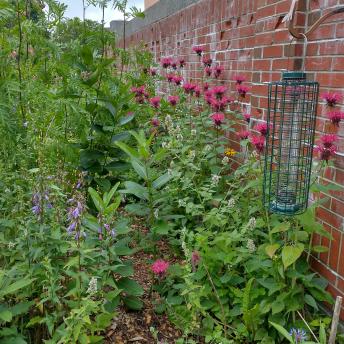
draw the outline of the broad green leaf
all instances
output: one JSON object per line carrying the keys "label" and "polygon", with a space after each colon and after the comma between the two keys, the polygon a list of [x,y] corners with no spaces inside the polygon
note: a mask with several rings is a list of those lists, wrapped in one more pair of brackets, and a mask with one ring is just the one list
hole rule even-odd
{"label": "broad green leaf", "polygon": [[152,231],[157,234],[160,235],[167,235],[169,233],[170,227],[168,223],[164,221],[160,220],[153,226]]}
{"label": "broad green leaf", "polygon": [[127,115],[123,117],[119,120],[119,125],[123,126],[124,125],[132,121],[135,117],[135,115],[134,114],[130,114],[128,115]]}
{"label": "broad green leaf", "polygon": [[129,309],[138,311],[139,310],[143,308],[143,302],[138,298],[134,296],[128,296],[123,298],[124,303]]}
{"label": "broad green leaf", "polygon": [[126,189],[124,190],[120,190],[119,192],[127,194],[132,194],[141,199],[148,200],[149,195],[148,190],[147,188],[135,182],[129,181],[128,181],[124,183],[124,185]]}
{"label": "broad green leaf", "polygon": [[305,301],[308,305],[312,307],[316,310],[318,310],[318,306],[316,301],[315,300],[310,294],[306,294],[305,297]]}
{"label": "broad green leaf", "polygon": [[304,249],[304,245],[302,244],[298,244],[294,246],[284,246],[282,250],[282,261],[285,269],[287,268],[295,262],[297,261],[297,260],[301,255]]}
{"label": "broad green leaf", "polygon": [[123,278],[119,280],[117,284],[118,288],[122,289],[124,290],[126,294],[133,296],[139,296],[143,295],[144,291],[140,284],[139,284],[134,280],[127,278]]}
{"label": "broad green leaf", "polygon": [[130,147],[126,144],[122,142],[115,142],[116,146],[117,146],[123,151],[131,158],[139,158],[139,153],[137,151]]}
{"label": "broad green leaf", "polygon": [[113,197],[118,188],[120,184],[120,182],[117,182],[112,188],[109,192],[110,193],[105,193],[103,197],[104,205],[106,208]]}
{"label": "broad green leaf", "polygon": [[121,202],[121,196],[117,196],[112,204],[111,204],[105,209],[104,214],[107,215],[111,215],[115,213],[119,206]]}
{"label": "broad green leaf", "polygon": [[137,159],[132,159],[131,163],[132,165],[132,166],[138,175],[145,180],[149,179],[148,178],[148,169]]}
{"label": "broad green leaf", "polygon": [[273,234],[277,233],[284,232],[288,231],[290,228],[290,223],[288,222],[284,222],[286,223],[281,223],[276,226],[272,229],[270,233]]}
{"label": "broad green leaf", "polygon": [[280,245],[278,244],[271,244],[273,245],[268,245],[265,247],[265,251],[268,256],[272,259],[278,249],[279,249]]}
{"label": "broad green leaf", "polygon": [[95,190],[91,187],[89,187],[88,190],[89,194],[90,194],[94,204],[99,212],[103,212],[104,208],[104,203],[100,196],[99,195],[96,190]]}
{"label": "broad green leaf", "polygon": [[328,252],[329,248],[324,246],[318,245],[314,246],[313,245],[312,250],[313,252],[320,253]]}
{"label": "broad green leaf", "polygon": [[170,181],[173,177],[174,176],[168,173],[165,173],[165,174],[161,176],[154,181],[152,185],[154,189],[158,189],[160,188]]}
{"label": "broad green leaf", "polygon": [[0,290],[0,298],[5,296],[9,294],[12,294],[21,289],[31,284],[34,280],[35,279],[26,279],[24,278],[11,284],[8,286]]}
{"label": "broad green leaf", "polygon": [[286,339],[291,343],[294,344],[293,338],[290,335],[286,329],[285,329],[280,325],[271,321],[268,322]]}
{"label": "broad green leaf", "polygon": [[0,320],[2,320],[4,322],[10,322],[12,319],[12,312],[6,309],[1,311],[0,312]]}

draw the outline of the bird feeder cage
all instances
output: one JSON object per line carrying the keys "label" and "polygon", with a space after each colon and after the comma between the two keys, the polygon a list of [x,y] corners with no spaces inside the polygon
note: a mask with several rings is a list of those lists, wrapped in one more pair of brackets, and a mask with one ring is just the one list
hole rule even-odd
{"label": "bird feeder cage", "polygon": [[288,215],[300,214],[306,210],[308,203],[315,131],[317,105],[319,90],[319,83],[306,80],[306,74],[302,72],[285,72],[281,82],[273,82],[269,84],[267,124],[268,128],[265,152],[263,198],[264,205],[270,212]]}

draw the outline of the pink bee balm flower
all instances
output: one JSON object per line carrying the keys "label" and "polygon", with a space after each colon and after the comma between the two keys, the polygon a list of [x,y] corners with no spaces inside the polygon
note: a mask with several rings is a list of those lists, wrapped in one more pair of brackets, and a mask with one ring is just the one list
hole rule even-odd
{"label": "pink bee balm flower", "polygon": [[155,108],[159,108],[161,99],[161,97],[157,96],[156,97],[150,98],[149,101],[151,105]]}
{"label": "pink bee balm flower", "polygon": [[223,97],[219,99],[217,99],[213,97],[211,97],[210,100],[210,104],[214,111],[224,111],[228,103],[228,99],[225,97]]}
{"label": "pink bee balm flower", "polygon": [[252,135],[250,138],[251,143],[255,146],[256,151],[260,154],[264,151],[265,143],[265,138],[262,136],[256,136]]}
{"label": "pink bee balm flower", "polygon": [[154,127],[159,127],[160,126],[160,122],[158,118],[154,117],[156,118],[152,118],[151,123]]}
{"label": "pink bee balm flower", "polygon": [[220,126],[224,123],[225,117],[226,116],[222,113],[215,113],[210,116],[215,126]]}
{"label": "pink bee balm flower", "polygon": [[161,65],[163,68],[167,68],[171,66],[172,62],[172,59],[169,57],[164,57],[166,58],[162,58],[161,61]]}
{"label": "pink bee balm flower", "polygon": [[203,57],[202,62],[203,63],[205,67],[211,67],[212,63],[213,62],[211,58]]}
{"label": "pink bee balm flower", "polygon": [[245,140],[249,138],[250,134],[250,132],[246,130],[243,130],[239,132],[238,135],[240,139],[241,140]]}
{"label": "pink bee balm flower", "polygon": [[246,112],[243,116],[246,122],[249,123],[251,118],[251,115],[247,113]]}
{"label": "pink bee balm flower", "polygon": [[225,86],[217,86],[213,87],[211,91],[212,91],[213,95],[217,97],[218,98],[220,98],[225,94],[226,90],[227,90]]}
{"label": "pink bee balm flower", "polygon": [[175,76],[174,77],[173,81],[177,86],[181,85],[182,81],[183,81],[183,77],[177,75]]}
{"label": "pink bee balm flower", "polygon": [[161,278],[162,277],[165,275],[169,266],[169,262],[167,262],[161,259],[158,259],[153,263],[151,268],[154,274]]}
{"label": "pink bee balm flower", "polygon": [[192,51],[196,53],[197,55],[201,56],[204,50],[203,47],[199,46],[194,46],[192,49]]}
{"label": "pink bee balm flower", "polygon": [[260,123],[256,125],[254,129],[259,132],[262,136],[266,136],[268,132],[268,127],[267,123],[263,122],[265,123]]}
{"label": "pink bee balm flower", "polygon": [[171,74],[167,74],[166,78],[169,83],[173,82],[174,81],[175,75],[170,73]]}
{"label": "pink bee balm flower", "polygon": [[335,112],[331,112],[327,115],[330,120],[334,125],[339,126],[340,121],[344,119],[344,112],[338,111],[333,111]]}
{"label": "pink bee balm flower", "polygon": [[169,96],[168,98],[168,102],[171,104],[169,105],[176,106],[179,101],[179,97],[177,96]]}
{"label": "pink bee balm flower", "polygon": [[196,85],[194,89],[194,93],[195,97],[199,98],[201,94],[201,90],[200,86]]}
{"label": "pink bee balm flower", "polygon": [[177,63],[178,62],[174,61],[171,63],[171,67],[175,70],[177,69]]}
{"label": "pink bee balm flower", "polygon": [[183,87],[185,92],[188,94],[193,94],[194,90],[195,92],[196,85],[191,83],[184,83]]}
{"label": "pink bee balm flower", "polygon": [[209,85],[210,84],[206,83],[203,85],[203,89],[204,91],[208,91],[209,87]]}
{"label": "pink bee balm flower", "polygon": [[179,60],[179,64],[180,68],[183,68],[185,65],[185,59],[181,58]]}
{"label": "pink bee balm flower", "polygon": [[208,66],[204,68],[204,71],[207,76],[210,77],[212,73],[212,68]]}
{"label": "pink bee balm flower", "polygon": [[224,67],[219,65],[217,67],[216,65],[213,69],[214,73],[214,77],[217,78],[219,78],[223,71],[224,71]]}
{"label": "pink bee balm flower", "polygon": [[239,84],[237,87],[237,91],[239,95],[240,96],[244,98],[245,98],[246,95],[249,90],[249,87],[242,85]]}
{"label": "pink bee balm flower", "polygon": [[246,82],[246,77],[243,75],[238,75],[234,77],[234,81],[235,80],[237,85],[241,85],[245,80]]}
{"label": "pink bee balm flower", "polygon": [[321,136],[319,140],[319,143],[323,145],[324,147],[329,148],[333,146],[334,142],[338,140],[338,139],[337,135],[331,134],[326,134],[322,136]]}
{"label": "pink bee balm flower", "polygon": [[325,93],[322,95],[322,99],[326,101],[328,106],[332,107],[336,106],[336,104],[340,101],[341,97],[341,95],[337,93]]}
{"label": "pink bee balm flower", "polygon": [[155,68],[150,68],[150,72],[149,70],[151,76],[156,76],[157,74],[157,69]]}
{"label": "pink bee balm flower", "polygon": [[334,156],[336,152],[336,146],[326,147],[322,145],[321,146],[315,147],[314,150],[319,155],[319,159],[327,162],[328,164],[329,159],[333,157]]}

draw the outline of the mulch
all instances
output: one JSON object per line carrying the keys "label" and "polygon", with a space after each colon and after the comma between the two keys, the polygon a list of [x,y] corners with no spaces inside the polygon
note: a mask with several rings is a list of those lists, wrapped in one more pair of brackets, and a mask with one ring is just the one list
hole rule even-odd
{"label": "mulch", "polygon": [[[123,344],[143,344],[147,343],[152,344],[158,343],[165,344],[173,344],[176,340],[182,336],[182,332],[173,325],[169,320],[167,314],[155,314],[154,309],[153,300],[158,301],[160,297],[156,292],[149,295],[152,282],[151,267],[149,263],[154,259],[153,254],[140,251],[132,256],[128,257],[133,262],[134,270],[134,274],[133,278],[144,288],[144,295],[140,298],[144,304],[142,311],[131,311],[122,306],[118,310],[112,324],[108,330],[106,338],[106,343]],[[171,257],[172,260],[175,260],[169,249],[168,244],[162,240],[157,243],[158,247],[159,256],[164,257]],[[147,234],[147,229],[138,224],[131,225],[134,230],[140,230],[143,234]],[[154,333],[157,333],[157,339],[154,338],[150,329],[154,327]]]}

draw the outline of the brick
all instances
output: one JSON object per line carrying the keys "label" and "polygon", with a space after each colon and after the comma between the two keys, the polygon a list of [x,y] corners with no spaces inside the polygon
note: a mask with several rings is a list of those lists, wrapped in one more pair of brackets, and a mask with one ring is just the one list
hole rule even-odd
{"label": "brick", "polygon": [[282,57],[283,55],[283,46],[268,46],[264,48],[263,52],[263,56],[264,58],[275,57]]}

